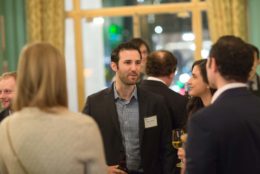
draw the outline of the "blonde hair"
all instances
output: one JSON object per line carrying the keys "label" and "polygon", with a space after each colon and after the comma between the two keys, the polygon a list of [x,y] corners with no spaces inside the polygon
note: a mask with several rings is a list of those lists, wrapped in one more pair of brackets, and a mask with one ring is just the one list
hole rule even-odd
{"label": "blonde hair", "polygon": [[12,77],[13,78],[16,80],[17,75],[16,72],[7,72],[3,73],[0,77],[0,79],[4,79]]}
{"label": "blonde hair", "polygon": [[55,47],[48,43],[34,43],[24,47],[20,55],[17,73],[18,73],[17,80],[17,91],[16,96],[14,100],[13,106],[15,110],[19,111],[24,107],[37,107],[43,110],[48,110],[53,107],[62,106],[67,107],[67,91],[66,76],[65,59],[61,54]]}

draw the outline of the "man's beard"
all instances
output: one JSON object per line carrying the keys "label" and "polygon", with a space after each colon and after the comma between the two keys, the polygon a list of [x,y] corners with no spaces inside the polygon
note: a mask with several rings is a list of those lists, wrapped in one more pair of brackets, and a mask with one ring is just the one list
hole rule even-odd
{"label": "man's beard", "polygon": [[130,75],[124,76],[120,76],[119,74],[119,78],[121,81],[122,82],[126,85],[135,85],[139,80],[140,76],[141,75],[136,73],[134,74],[138,77],[134,77],[135,78],[136,79],[132,80],[133,77],[130,77],[128,76]]}

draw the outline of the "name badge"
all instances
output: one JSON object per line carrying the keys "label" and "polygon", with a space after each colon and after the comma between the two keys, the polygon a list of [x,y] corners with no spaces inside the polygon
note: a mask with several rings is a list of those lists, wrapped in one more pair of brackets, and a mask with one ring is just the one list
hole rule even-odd
{"label": "name badge", "polygon": [[158,125],[157,120],[157,116],[156,115],[154,116],[144,118],[145,128],[157,127],[156,126]]}

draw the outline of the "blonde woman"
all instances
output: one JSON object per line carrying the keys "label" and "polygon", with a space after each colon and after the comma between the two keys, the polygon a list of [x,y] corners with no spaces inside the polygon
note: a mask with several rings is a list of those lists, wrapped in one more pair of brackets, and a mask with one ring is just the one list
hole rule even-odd
{"label": "blonde woman", "polygon": [[67,108],[67,96],[65,60],[58,50],[48,43],[36,43],[27,46],[22,50],[19,61],[17,83],[17,94],[14,101],[14,107],[15,113],[4,120],[0,126],[0,173],[3,174],[37,174],[74,174],[101,174],[106,173],[106,169],[102,142],[99,130],[93,119],[83,114],[70,112]]}

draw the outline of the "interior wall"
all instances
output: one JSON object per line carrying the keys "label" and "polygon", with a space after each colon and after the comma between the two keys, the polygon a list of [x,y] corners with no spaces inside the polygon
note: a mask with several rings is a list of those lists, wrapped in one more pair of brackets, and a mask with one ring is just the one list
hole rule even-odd
{"label": "interior wall", "polygon": [[[249,42],[253,44],[260,49],[260,26],[259,13],[260,1],[258,0],[248,0],[248,15],[249,29],[248,27],[249,35]],[[257,72],[260,76],[260,65],[259,64],[257,68]]]}
{"label": "interior wall", "polygon": [[5,46],[3,50],[1,50],[0,57],[1,58],[0,63],[1,68],[0,69],[1,73],[5,72],[6,71],[15,71],[17,67],[17,64],[20,51],[26,42],[26,30],[25,9],[25,0],[0,0],[0,15],[3,16],[4,22],[2,27],[4,28],[4,37],[0,38],[5,40],[3,41],[1,39],[1,44],[5,41]]}
{"label": "interior wall", "polygon": [[4,4],[3,0],[0,0],[0,73],[2,73],[5,68],[4,68],[5,50],[5,37],[4,22],[3,24],[4,20]]}
{"label": "interior wall", "polygon": [[250,42],[254,44],[259,48],[260,48],[260,26],[259,13],[260,1],[258,0],[250,0],[248,1],[249,5],[248,7],[249,29],[249,36]]}

